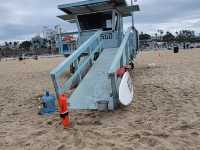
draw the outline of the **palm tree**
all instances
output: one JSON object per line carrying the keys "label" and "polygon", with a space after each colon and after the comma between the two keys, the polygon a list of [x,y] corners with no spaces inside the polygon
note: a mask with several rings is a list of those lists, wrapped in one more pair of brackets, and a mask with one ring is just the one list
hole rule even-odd
{"label": "palm tree", "polygon": [[14,46],[14,48],[16,48],[18,44],[19,43],[15,41],[13,44]]}
{"label": "palm tree", "polygon": [[9,46],[8,42],[5,42],[5,46],[8,47],[9,47]]}
{"label": "palm tree", "polygon": [[162,40],[162,36],[164,32],[162,29],[158,29],[157,31],[160,35],[160,40]]}
{"label": "palm tree", "polygon": [[156,40],[157,40],[158,34],[156,32],[155,35]]}
{"label": "palm tree", "polygon": [[9,46],[11,49],[12,46],[12,42],[9,42]]}

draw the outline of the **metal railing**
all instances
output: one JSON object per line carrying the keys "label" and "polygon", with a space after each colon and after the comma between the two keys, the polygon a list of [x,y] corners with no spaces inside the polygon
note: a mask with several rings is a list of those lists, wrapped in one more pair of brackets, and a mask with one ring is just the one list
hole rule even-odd
{"label": "metal railing", "polygon": [[132,30],[132,28],[129,28],[127,32],[126,32],[122,42],[118,50],[111,66],[108,73],[110,80],[111,78],[112,95],[113,99],[117,100],[118,98],[118,92],[119,82],[117,81],[121,80],[116,76],[116,73],[117,69],[122,67],[132,61],[136,57],[137,51],[137,44],[138,40],[137,36],[137,32],[136,30]]}
{"label": "metal railing", "polygon": [[[68,90],[75,84],[79,84],[79,83],[83,78],[89,69],[93,64],[94,62],[94,58],[96,53],[101,53],[103,49],[102,46],[103,44],[101,39],[100,36],[102,32],[103,31],[98,31],[85,42],[65,60],[55,68],[50,73],[54,86],[57,96],[58,96]],[[64,77],[64,81],[62,84],[61,80],[61,76],[62,78],[64,74],[70,70],[70,67],[73,65],[75,69],[74,73],[67,77]],[[84,55],[82,54],[86,54],[86,55],[83,60],[80,58]]]}

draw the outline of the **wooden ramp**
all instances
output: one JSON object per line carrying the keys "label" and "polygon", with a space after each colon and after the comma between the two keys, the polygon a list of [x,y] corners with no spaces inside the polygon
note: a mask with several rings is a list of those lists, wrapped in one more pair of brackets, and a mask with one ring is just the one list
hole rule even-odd
{"label": "wooden ramp", "polygon": [[117,50],[116,48],[111,48],[113,49],[105,49],[101,54],[90,70],[73,93],[69,99],[70,107],[72,109],[97,109],[97,101],[99,101],[104,100],[109,101],[109,109],[112,110],[114,109],[113,101],[111,96],[110,95],[112,91],[111,86],[111,82],[109,78],[108,77],[108,71],[111,65],[116,54]]}

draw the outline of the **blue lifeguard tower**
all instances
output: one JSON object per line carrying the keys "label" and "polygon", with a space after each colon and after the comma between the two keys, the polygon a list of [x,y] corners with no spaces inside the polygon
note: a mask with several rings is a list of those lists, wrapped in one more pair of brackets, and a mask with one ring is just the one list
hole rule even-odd
{"label": "blue lifeguard tower", "polygon": [[[108,101],[108,110],[112,110],[116,109],[119,103],[118,98],[118,89],[121,79],[116,76],[116,70],[121,67],[134,61],[135,58],[138,51],[138,31],[133,27],[128,28],[127,32],[124,35],[123,28],[123,17],[131,16],[133,11],[139,11],[139,5],[128,6],[125,0],[88,0],[80,2],[61,5],[57,7],[67,14],[58,17],[66,21],[77,24],[78,32],[65,33],[60,36],[76,34],[78,38],[77,43],[77,49],[70,52],[69,57],[51,71],[51,75],[57,96],[68,91],[73,91],[69,98],[70,108],[73,109],[97,109],[97,103],[100,101]],[[61,53],[63,53],[62,48],[60,49]],[[62,45],[62,40],[60,40],[60,44]]]}

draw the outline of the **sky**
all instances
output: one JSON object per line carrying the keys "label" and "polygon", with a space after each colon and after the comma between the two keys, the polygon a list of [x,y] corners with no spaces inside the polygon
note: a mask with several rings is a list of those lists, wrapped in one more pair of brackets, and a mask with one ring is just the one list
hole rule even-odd
{"label": "sky", "polygon": [[[64,28],[68,31],[75,30],[74,27],[56,17],[56,16],[64,14],[59,10],[57,9],[57,5],[71,2],[82,1],[80,0],[1,0],[0,9],[0,44],[4,41],[23,40],[29,40],[33,36],[38,34],[42,32],[44,26],[48,26],[52,28],[56,25],[60,24]],[[137,29],[141,32],[145,32],[153,35],[159,29],[167,31],[174,32],[178,31],[182,29],[187,29],[194,30],[198,33],[200,33],[200,0],[139,0],[135,3],[140,5],[141,11],[134,14],[135,20],[135,25]],[[124,19],[125,28],[131,25],[131,17]],[[131,0],[127,0],[129,4]]]}

